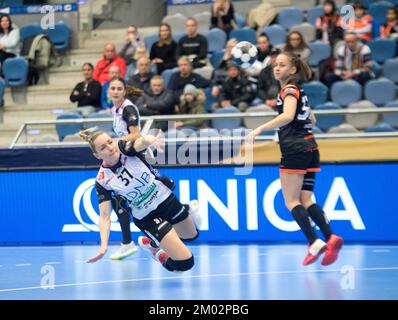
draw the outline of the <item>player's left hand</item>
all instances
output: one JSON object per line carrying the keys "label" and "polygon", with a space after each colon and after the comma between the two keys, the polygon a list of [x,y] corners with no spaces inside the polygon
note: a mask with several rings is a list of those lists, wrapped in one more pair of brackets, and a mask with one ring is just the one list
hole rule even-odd
{"label": "player's left hand", "polygon": [[100,249],[97,254],[93,257],[92,257],[85,262],[89,263],[93,263],[103,258],[103,257],[106,253],[107,250],[105,249]]}

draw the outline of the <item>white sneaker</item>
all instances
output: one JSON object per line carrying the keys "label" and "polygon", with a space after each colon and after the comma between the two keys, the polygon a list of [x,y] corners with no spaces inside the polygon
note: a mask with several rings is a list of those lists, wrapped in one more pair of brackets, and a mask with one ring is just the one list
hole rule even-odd
{"label": "white sneaker", "polygon": [[189,206],[189,212],[194,222],[198,229],[202,228],[201,227],[202,221],[200,214],[199,205],[197,200],[191,200]]}
{"label": "white sneaker", "polygon": [[142,249],[150,254],[152,258],[156,260],[156,255],[160,249],[161,248],[155,248],[149,243],[151,243],[151,239],[145,236],[142,236],[138,237],[138,243],[141,248]]}
{"label": "white sneaker", "polygon": [[110,259],[115,260],[121,260],[125,258],[138,252],[138,249],[133,240],[132,242],[128,244],[124,244],[122,243],[120,248],[114,253],[110,256]]}

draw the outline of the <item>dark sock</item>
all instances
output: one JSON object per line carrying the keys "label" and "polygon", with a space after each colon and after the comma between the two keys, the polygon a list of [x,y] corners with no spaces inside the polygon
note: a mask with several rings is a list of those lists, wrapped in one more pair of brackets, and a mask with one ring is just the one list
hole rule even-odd
{"label": "dark sock", "polygon": [[316,224],[320,229],[323,235],[325,236],[325,237],[327,241],[332,234],[332,231],[330,227],[329,222],[323,210],[319,205],[315,204],[314,204],[310,206],[307,210],[311,218]]}
{"label": "dark sock", "polygon": [[119,222],[121,227],[123,240],[122,242],[123,244],[127,244],[131,243],[132,239],[131,237],[130,222],[130,215],[124,212],[125,213],[119,214],[117,214]]}
{"label": "dark sock", "polygon": [[297,206],[293,208],[291,212],[296,221],[305,235],[309,243],[312,244],[317,238],[314,228],[312,227],[309,214],[302,205],[297,205]]}

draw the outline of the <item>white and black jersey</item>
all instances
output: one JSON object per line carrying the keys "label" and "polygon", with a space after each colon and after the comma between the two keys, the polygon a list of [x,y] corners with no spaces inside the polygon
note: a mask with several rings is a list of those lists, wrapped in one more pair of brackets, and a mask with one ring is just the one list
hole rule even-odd
{"label": "white and black jersey", "polygon": [[173,193],[165,184],[160,181],[156,172],[137,151],[134,156],[128,156],[122,153],[118,162],[115,166],[109,167],[103,163],[96,177],[96,187],[99,203],[106,201],[110,201],[112,197],[112,192],[116,195],[120,195],[126,198],[131,208],[133,217],[140,220],[145,217],[153,211]]}
{"label": "white and black jersey", "polygon": [[138,108],[129,100],[125,99],[121,106],[118,107],[114,106],[112,107],[113,123],[113,129],[115,133],[116,133],[118,137],[123,137],[127,136],[130,132],[129,131],[129,126],[138,126],[141,131],[140,122],[140,116]]}

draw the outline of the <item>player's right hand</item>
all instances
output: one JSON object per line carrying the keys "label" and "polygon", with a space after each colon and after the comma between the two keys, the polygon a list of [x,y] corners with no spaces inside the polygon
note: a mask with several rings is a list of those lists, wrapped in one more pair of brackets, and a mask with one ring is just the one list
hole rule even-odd
{"label": "player's right hand", "polygon": [[87,263],[93,263],[99,260],[105,255],[107,250],[105,249],[100,249],[97,254],[97,255],[94,256],[87,260]]}

